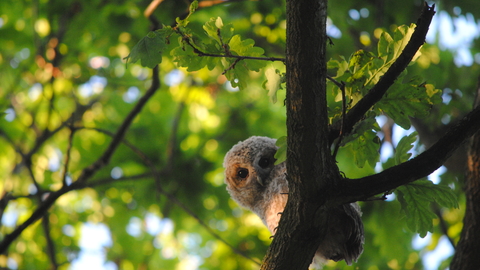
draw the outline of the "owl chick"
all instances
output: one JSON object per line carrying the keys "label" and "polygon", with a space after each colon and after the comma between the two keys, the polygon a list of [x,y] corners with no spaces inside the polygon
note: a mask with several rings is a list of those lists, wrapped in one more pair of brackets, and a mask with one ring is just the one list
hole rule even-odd
{"label": "owl chick", "polygon": [[[288,198],[288,184],[286,176],[286,165],[284,161],[276,166],[274,156],[278,148],[275,144],[276,140],[266,137],[254,136],[233,146],[231,150],[226,154],[223,165],[225,169],[225,181],[227,190],[231,196],[237,203],[258,215],[270,231],[274,235],[284,208]],[[325,238],[318,248],[315,257],[315,263],[323,263],[328,259],[336,261],[343,260],[349,265],[359,257],[363,250],[364,236],[363,225],[360,217],[361,213],[358,204],[352,203],[331,208],[328,213],[329,225]]]}

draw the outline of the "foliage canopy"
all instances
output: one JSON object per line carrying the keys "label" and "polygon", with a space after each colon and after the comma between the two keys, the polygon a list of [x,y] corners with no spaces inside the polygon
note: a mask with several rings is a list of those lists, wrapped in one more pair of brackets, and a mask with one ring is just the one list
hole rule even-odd
{"label": "foliage canopy", "polygon": [[[61,194],[43,218],[25,229],[0,257],[0,267],[15,269],[74,269],[88,248],[83,242],[90,228],[106,228],[109,236],[95,251],[103,255],[109,269],[180,269],[188,268],[215,269],[255,269],[271,240],[268,231],[256,216],[238,207],[228,196],[223,185],[222,156],[233,144],[252,135],[264,135],[276,138],[285,136],[284,80],[285,10],[277,1],[236,1],[214,5],[212,1],[201,1],[189,6],[179,1],[165,1],[147,18],[142,15],[150,3],[143,1],[124,1],[117,3],[94,1],[88,5],[73,0],[59,3],[4,1],[0,3],[0,65],[2,72],[0,87],[1,104],[0,139],[1,242],[36,211],[38,206],[56,194]],[[478,63],[465,67],[453,65],[454,54],[435,43],[424,44],[414,63],[395,82],[385,97],[340,141],[336,141],[338,166],[348,178],[358,178],[406,161],[423,149],[429,136],[404,131],[424,127],[434,133],[470,110]],[[355,267],[364,269],[423,269],[421,255],[434,249],[444,237],[458,242],[461,229],[464,199],[459,181],[463,174],[450,166],[435,185],[426,178],[396,189],[386,202],[361,202],[367,238],[364,253]],[[334,124],[363,97],[387,70],[405,47],[415,27],[412,23],[420,10],[417,5],[386,1],[397,6],[388,9],[354,1],[330,2],[329,19],[342,36],[332,36],[333,45],[328,48],[329,62],[328,98],[330,123]],[[454,7],[442,0],[440,10],[458,19],[466,13],[454,13],[469,1],[458,1]],[[429,240],[426,246],[411,246],[417,234]],[[286,139],[281,139],[278,160],[285,160]],[[340,263],[330,262],[324,269],[351,269]],[[133,117],[122,137],[117,136],[129,116]],[[480,48],[476,39],[469,51],[478,56]],[[74,184],[86,174],[86,168],[93,171],[83,182]],[[468,9],[472,17],[479,18],[479,9]],[[114,150],[107,158],[108,148],[116,143]]]}

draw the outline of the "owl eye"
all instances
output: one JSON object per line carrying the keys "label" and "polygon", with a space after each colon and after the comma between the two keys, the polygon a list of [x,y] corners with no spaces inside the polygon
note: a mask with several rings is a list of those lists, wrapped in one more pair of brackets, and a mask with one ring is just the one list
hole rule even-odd
{"label": "owl eye", "polygon": [[248,169],[242,168],[240,168],[237,172],[237,176],[243,179],[247,178],[247,177],[249,173]]}
{"label": "owl eye", "polygon": [[258,164],[260,167],[265,169],[266,168],[270,165],[270,160],[268,158],[264,157],[260,159],[258,163]]}

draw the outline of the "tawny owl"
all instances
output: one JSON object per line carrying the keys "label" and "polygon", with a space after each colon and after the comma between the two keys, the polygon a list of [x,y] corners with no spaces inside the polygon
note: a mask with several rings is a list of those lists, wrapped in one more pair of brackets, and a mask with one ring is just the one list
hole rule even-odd
{"label": "tawny owl", "polygon": [[[284,162],[274,166],[275,160],[274,156],[277,150],[274,139],[264,137],[254,136],[233,146],[231,150],[225,156],[224,163],[227,189],[232,198],[240,205],[252,211],[260,217],[273,235],[278,225],[280,218],[288,198],[288,185],[286,177],[286,166]],[[323,263],[328,259],[336,261],[343,260],[349,265],[359,257],[363,250],[364,236],[363,225],[360,217],[361,213],[358,204],[352,203],[333,208],[328,212],[329,220],[329,226],[326,237],[317,250],[314,263]]]}

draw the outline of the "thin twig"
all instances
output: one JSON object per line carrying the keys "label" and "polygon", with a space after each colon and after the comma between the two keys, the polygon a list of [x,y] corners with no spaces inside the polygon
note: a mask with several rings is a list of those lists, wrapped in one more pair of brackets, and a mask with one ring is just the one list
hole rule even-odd
{"label": "thin twig", "polygon": [[146,172],[148,173],[143,173],[135,175],[128,176],[124,176],[117,179],[112,178],[110,177],[99,179],[93,180],[89,182],[84,185],[78,186],[77,190],[78,189],[81,189],[87,187],[93,188],[99,186],[108,185],[114,183],[124,182],[134,180],[138,181],[143,179],[146,180],[149,178],[153,177],[153,174],[150,172]]}
{"label": "thin twig", "polygon": [[36,138],[34,146],[31,148],[29,152],[25,154],[26,158],[25,159],[29,158],[38,151],[43,144],[44,143],[50,138],[65,127],[69,125],[69,123],[75,122],[76,120],[81,118],[85,111],[86,112],[94,104],[99,100],[97,99],[92,99],[87,105],[83,105],[78,103],[75,111],[69,118],[64,121],[56,128],[52,131],[51,131],[47,129],[43,132],[42,132],[40,136]]}
{"label": "thin twig", "polygon": [[196,46],[192,43],[191,38],[182,33],[180,29],[176,28],[174,28],[177,33],[182,36],[183,40],[189,46],[193,49],[193,52],[199,56],[211,57],[228,58],[235,58],[241,60],[251,60],[274,61],[280,61],[284,63],[286,62],[286,58],[268,57],[264,57],[244,56],[234,55],[226,51],[226,53],[224,54],[215,54],[207,53],[202,51]]}
{"label": "thin twig", "polygon": [[240,57],[239,59],[238,57],[231,65],[222,72],[222,75],[224,75],[230,70],[234,69],[236,65],[239,61],[241,61]]}
{"label": "thin twig", "polygon": [[[144,161],[148,166],[152,166],[153,164],[141,150],[124,138],[122,138],[121,142],[128,147]],[[80,130],[91,130],[99,132],[107,135],[113,138],[115,137],[115,133],[109,131],[104,129],[91,127],[78,127],[75,129]]]}
{"label": "thin twig", "polygon": [[179,126],[183,112],[185,108],[185,103],[183,102],[179,102],[177,110],[175,116],[172,121],[171,128],[170,127],[171,132],[169,138],[167,146],[167,151],[166,169],[167,171],[173,168],[173,162],[175,158],[176,152],[177,141],[178,133]]}
{"label": "thin twig", "polygon": [[73,143],[73,139],[75,131],[75,129],[73,125],[74,124],[73,119],[74,119],[73,114],[71,118],[73,120],[72,121],[70,125],[70,133],[69,137],[68,144],[65,156],[64,169],[63,175],[62,178],[62,182],[64,186],[67,185],[67,181],[66,180],[68,175],[68,171],[70,159],[71,151]]}
{"label": "thin twig", "polygon": [[444,219],[441,211],[438,205],[433,205],[432,207],[435,214],[436,214],[439,219],[439,225],[442,232],[447,238],[453,248],[455,249],[456,247],[454,240],[448,235],[448,226],[446,223],[445,219]]}
{"label": "thin twig", "polygon": [[238,254],[251,261],[258,265],[261,265],[261,262],[249,256],[242,251],[237,248],[229,243],[225,240],[219,235],[208,225],[196,215],[196,213],[191,210],[174,196],[174,195],[167,193],[162,190],[160,192],[165,196],[172,202],[174,203],[181,208],[191,216],[214,237],[226,245],[233,251]]}
{"label": "thin twig", "polygon": [[229,55],[219,55],[215,54],[205,53],[201,51],[198,51],[196,52],[198,56],[218,57],[225,58],[236,58],[240,60],[253,60],[272,61],[280,61],[284,63],[285,63],[286,59],[285,58],[271,57],[257,57],[249,56]]}
{"label": "thin twig", "polygon": [[346,109],[346,100],[345,87],[345,83],[343,82],[341,82],[339,87],[341,91],[342,95],[342,117],[341,119],[342,123],[340,132],[339,137],[335,146],[335,151],[334,149],[333,157],[336,158],[336,156],[341,145],[342,140],[344,136],[345,125]]}
{"label": "thin twig", "polygon": [[144,16],[149,19],[152,14],[163,1],[164,0],[153,0],[144,11]]}
{"label": "thin twig", "polygon": [[345,86],[344,83],[342,83],[334,79],[334,78],[327,74],[326,77],[326,78],[332,82],[338,87],[341,89],[341,88]]}

